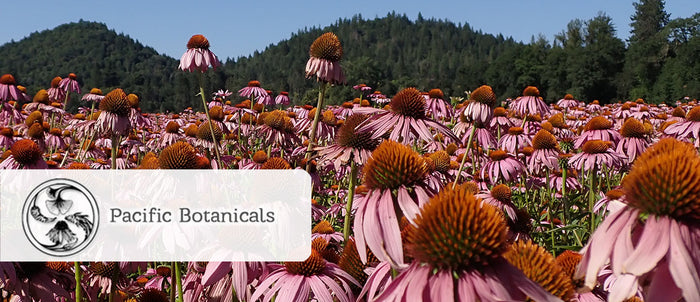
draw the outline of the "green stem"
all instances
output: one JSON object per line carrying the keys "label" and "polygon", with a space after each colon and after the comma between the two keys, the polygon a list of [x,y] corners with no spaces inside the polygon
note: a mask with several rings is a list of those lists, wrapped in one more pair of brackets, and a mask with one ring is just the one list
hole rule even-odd
{"label": "green stem", "polygon": [[568,220],[568,201],[566,193],[566,189],[567,171],[566,167],[562,167],[562,188],[561,192],[562,192],[563,213],[563,219],[562,224],[565,225]]}
{"label": "green stem", "polygon": [[[548,202],[548,204],[549,208],[547,212],[548,214],[548,218],[550,222],[551,231],[550,236],[550,238],[552,246],[551,251],[554,252],[555,241],[554,232],[555,227],[552,212],[554,209],[553,203],[553,199]],[[549,191],[550,187],[550,174],[549,170],[547,170],[546,175],[546,186],[547,197],[551,196],[551,192]]]}
{"label": "green stem", "polygon": [[200,84],[200,95],[202,99],[203,104],[205,113],[207,117],[211,136],[214,144],[214,149],[217,160],[218,165],[222,164],[219,152],[218,139],[214,133],[213,126],[211,119],[211,117],[209,113],[203,86],[203,82],[202,73],[198,73],[199,80]]}
{"label": "green stem", "polygon": [[[326,82],[322,82],[320,86],[317,105],[316,110],[310,132],[309,137],[309,142],[307,150],[305,157],[307,161],[310,159],[311,155],[315,142],[318,123],[320,119],[320,115],[323,108],[325,93],[328,84]],[[307,172],[309,172],[311,166],[307,164]]]}
{"label": "green stem", "polygon": [[346,205],[346,216],[344,220],[344,228],[343,230],[345,243],[347,244],[350,232],[350,222],[352,206],[354,198],[355,186],[356,176],[357,172],[357,168],[354,160],[351,160],[351,169],[349,182],[348,189],[348,197]]}
{"label": "green stem", "polygon": [[76,283],[75,294],[76,302],[81,302],[82,300],[82,289],[81,285],[82,273],[80,265],[80,262],[74,262],[75,278]]}
{"label": "green stem", "polygon": [[68,106],[68,103],[69,99],[70,91],[66,91],[66,95],[64,101],[64,109],[67,113]]}
{"label": "green stem", "polygon": [[457,175],[453,184],[452,189],[455,189],[462,172],[466,161],[467,153],[471,149],[471,145],[476,129],[476,125],[472,124],[472,129],[470,133],[466,147],[467,148],[465,152],[463,153],[463,157],[459,166]]}
{"label": "green stem", "polygon": [[594,206],[595,202],[594,187],[594,179],[595,171],[591,171],[589,177],[590,177],[589,182],[589,200],[590,222],[590,226],[591,236],[595,230],[595,217]]}
{"label": "green stem", "polygon": [[170,278],[171,276],[170,291],[170,300],[171,302],[175,302],[176,296],[176,283],[173,283],[173,280],[176,279],[176,262],[172,262],[171,265]]}
{"label": "green stem", "polygon": [[180,267],[178,262],[175,262],[174,265],[175,275],[176,279],[177,293],[178,293],[177,300],[179,302],[183,302],[183,293],[181,275]]}
{"label": "green stem", "polygon": [[119,135],[112,135],[112,140],[111,159],[111,168],[112,170],[116,169],[116,160],[120,137]]}

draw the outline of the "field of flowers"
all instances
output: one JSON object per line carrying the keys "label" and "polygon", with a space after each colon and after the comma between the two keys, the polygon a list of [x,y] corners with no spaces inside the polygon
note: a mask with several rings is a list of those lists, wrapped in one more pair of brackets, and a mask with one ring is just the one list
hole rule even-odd
{"label": "field of flowers", "polygon": [[[313,196],[308,197],[313,214],[312,253],[306,261],[281,263],[237,262],[190,262],[0,263],[0,292],[3,301],[361,301],[579,301],[700,301],[700,233],[697,229],[700,216],[700,105],[688,99],[669,105],[646,104],[642,99],[607,105],[577,100],[570,94],[553,104],[545,104],[536,87],[526,87],[520,97],[498,101],[490,86],[476,87],[464,97],[446,98],[439,88],[426,92],[405,87],[391,98],[363,84],[355,85],[358,97],[339,106],[324,106],[326,90],[345,82],[341,66],[342,46],[335,35],[326,32],[311,45],[306,74],[320,83],[318,106],[292,106],[285,91],[275,97],[253,80],[235,96],[226,89],[211,94],[200,89],[204,113],[188,109],[176,114],[142,113],[137,95],[115,89],[105,94],[96,88],[83,95],[79,114],[64,112],[69,93],[80,93],[75,74],[53,80],[52,87],[30,96],[8,73],[0,77],[0,169],[306,169],[313,179]],[[194,35],[179,67],[199,75],[220,64],[203,35]]]}

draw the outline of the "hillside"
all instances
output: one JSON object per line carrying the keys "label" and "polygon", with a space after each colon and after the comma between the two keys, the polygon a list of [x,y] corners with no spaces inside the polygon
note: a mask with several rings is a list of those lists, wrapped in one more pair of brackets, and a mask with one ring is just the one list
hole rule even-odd
{"label": "hillside", "polygon": [[[497,37],[472,30],[468,25],[458,25],[451,22],[418,17],[414,22],[404,15],[390,14],[383,18],[366,20],[359,16],[349,19],[339,20],[334,24],[323,29],[316,28],[301,30],[290,38],[251,56],[226,63],[227,87],[242,87],[250,79],[260,80],[264,87],[291,91],[303,97],[302,93],[317,86],[313,81],[305,80],[303,72],[308,56],[309,45],[324,32],[332,30],[339,38],[344,48],[344,57],[342,63],[349,85],[343,89],[333,89],[337,98],[352,97],[351,86],[361,82],[391,95],[403,87],[414,86],[424,90],[440,88],[448,95],[464,96],[463,92],[487,83],[487,67],[506,51],[512,51],[523,46],[501,36]],[[315,99],[315,93],[309,92],[307,97],[302,100]],[[503,89],[498,92],[508,93]]]}
{"label": "hillside", "polygon": [[[449,95],[463,95],[463,91],[472,89],[486,82],[485,72],[487,65],[506,50],[520,45],[510,40],[476,32],[465,25],[456,25],[450,22],[421,19],[412,22],[405,16],[391,14],[386,17],[369,20],[358,17],[341,20],[324,29],[315,28],[302,30],[283,41],[251,56],[227,61],[221,69],[207,73],[205,88],[211,92],[222,88],[235,91],[254,79],[261,81],[264,87],[275,92],[289,91],[294,102],[301,103],[311,100],[304,95],[314,95],[315,82],[304,78],[304,67],[308,57],[308,46],[324,31],[334,31],[342,41],[345,54],[342,64],[348,79],[348,86],[330,90],[329,102],[339,103],[355,96],[350,86],[359,83],[365,83],[390,95],[402,87],[416,86],[422,89],[441,88]],[[76,73],[84,91],[96,86],[106,91],[118,87],[141,95],[143,110],[179,110],[188,106],[197,106],[198,99],[194,97],[198,84],[195,77],[177,70],[177,60],[163,55],[123,34],[118,34],[104,24],[82,21],[31,34],[21,41],[6,44],[0,47],[0,72],[14,74],[19,83],[27,87],[31,95],[41,88],[48,88],[52,77]]]}
{"label": "hillside", "polygon": [[[70,73],[76,74],[84,94],[94,87],[101,88],[105,93],[117,87],[139,94],[144,101],[142,105],[144,110],[160,110],[164,109],[181,110],[181,108],[167,108],[169,103],[186,102],[181,95],[178,100],[175,83],[187,81],[176,73],[178,62],[172,58],[160,55],[154,49],[145,46],[125,35],[117,33],[101,23],[81,21],[76,23],[64,24],[53,29],[34,33],[19,42],[8,43],[0,47],[0,72],[13,74],[19,83],[28,88],[28,92],[32,95],[40,89],[48,88],[53,77],[58,76],[66,77]],[[78,96],[73,96],[72,104],[77,105]],[[171,100],[161,105],[161,100]]]}
{"label": "hillside", "polygon": [[[304,70],[310,44],[323,32],[332,31],[339,37],[344,49],[342,64],[349,85],[329,89],[328,102],[338,104],[358,96],[351,86],[364,83],[390,96],[403,87],[412,86],[425,90],[441,88],[447,96],[464,96],[464,92],[485,84],[491,85],[500,99],[518,96],[524,87],[531,85],[537,86],[545,100],[556,101],[568,92],[583,101],[599,100],[604,103],[642,97],[651,102],[671,102],[687,96],[696,97],[700,94],[700,74],[693,71],[700,67],[697,51],[700,40],[700,14],[655,25],[654,36],[638,39],[627,44],[618,38],[611,18],[602,13],[589,20],[574,20],[551,42],[540,36],[527,44],[517,43],[510,38],[482,33],[465,24],[419,17],[414,21],[403,15],[391,13],[384,17],[367,20],[360,16],[340,20],[324,28],[301,29],[289,38],[246,57],[227,60],[221,68],[205,73],[205,91],[212,92],[221,89],[236,91],[252,80],[258,80],[275,94],[288,90],[293,103],[314,103],[318,86],[313,79],[304,79]],[[40,89],[49,87],[52,77],[76,73],[84,92],[95,86],[106,92],[116,87],[141,95],[143,111],[179,111],[187,107],[200,108],[197,76],[177,70],[178,60],[163,55],[124,34],[118,34],[102,23],[80,21],[32,34],[25,39],[0,46],[0,74],[10,73],[33,94]],[[216,53],[221,59],[227,56],[223,53]]]}

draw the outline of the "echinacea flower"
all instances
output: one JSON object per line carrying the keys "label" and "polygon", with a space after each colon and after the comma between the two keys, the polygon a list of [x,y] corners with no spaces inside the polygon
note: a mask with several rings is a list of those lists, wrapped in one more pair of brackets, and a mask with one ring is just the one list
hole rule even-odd
{"label": "echinacea flower", "polygon": [[29,101],[29,99],[25,97],[23,93],[18,89],[15,79],[11,74],[5,74],[0,77],[0,101],[8,101],[12,100],[17,101]]}
{"label": "echinacea flower", "polygon": [[258,130],[266,145],[277,146],[283,148],[288,148],[300,143],[300,139],[297,135],[291,120],[286,112],[281,110],[275,110],[268,113],[264,116],[261,115],[258,119],[259,124],[261,119],[263,124]]}
{"label": "echinacea flower", "polygon": [[171,268],[167,266],[160,266],[156,268],[150,268],[143,274],[136,279],[147,278],[148,280],[144,286],[145,289],[154,289],[163,290],[168,286],[172,286],[171,273]]}
{"label": "echinacea flower", "polygon": [[287,302],[285,301],[305,302],[312,298],[320,302],[350,302],[355,300],[350,285],[360,286],[355,279],[336,265],[325,260],[318,251],[312,248],[310,257],[302,262],[287,262],[283,265],[270,264],[271,272],[262,279],[249,301],[272,301],[274,295],[274,301]]}
{"label": "echinacea flower", "polygon": [[517,212],[517,208],[513,203],[511,199],[512,191],[509,186],[502,184],[498,184],[490,190],[486,192],[476,194],[475,196],[482,199],[485,202],[494,206],[498,208],[507,214],[509,220],[514,222],[518,220]]}
{"label": "echinacea flower", "polygon": [[470,95],[470,99],[468,100],[465,108],[463,114],[466,118],[468,122],[477,122],[488,125],[493,115],[493,107],[497,101],[496,96],[491,87],[487,85],[482,85],[473,91]]}
{"label": "echinacea flower", "polygon": [[365,164],[371,156],[371,152],[379,145],[379,139],[371,139],[372,134],[368,132],[359,133],[355,130],[357,126],[363,123],[368,117],[362,114],[355,114],[348,117],[338,131],[335,137],[335,143],[324,147],[317,147],[318,155],[321,159],[331,161],[336,169],[340,169],[342,165],[347,165],[350,161],[354,161],[357,166],[361,166]]}
{"label": "echinacea flower", "polygon": [[95,124],[100,132],[105,135],[109,134],[114,135],[126,135],[130,129],[129,113],[131,108],[126,93],[120,88],[116,88],[108,93],[99,104],[99,109],[102,111],[99,115]]}
{"label": "echinacea flower", "polygon": [[[569,250],[565,250],[555,258],[556,265],[560,267],[565,275],[570,279],[576,290],[571,301],[584,302],[602,302],[606,301],[605,297],[607,294],[599,287],[594,288],[593,291],[578,291],[578,286],[582,284],[582,280],[578,279],[574,279],[574,275],[582,258],[581,254],[577,252]],[[629,300],[626,302],[632,302],[635,300]]]}
{"label": "echinacea flower", "polygon": [[42,156],[43,152],[37,144],[30,139],[22,139],[13,143],[11,150],[11,155],[0,163],[0,169],[48,169],[47,165]]}
{"label": "echinacea flower", "polygon": [[117,287],[112,285],[122,283],[125,281],[124,276],[121,272],[118,262],[92,262],[87,266],[86,275],[82,277],[90,284],[87,294],[91,296],[96,296],[100,293],[104,294],[108,294]]}
{"label": "echinacea flower", "polygon": [[187,44],[188,50],[182,55],[178,68],[184,71],[192,72],[196,70],[203,72],[206,72],[211,65],[214,70],[221,65],[221,64],[215,54],[209,50],[210,43],[202,34],[192,35]]}
{"label": "echinacea flower", "polygon": [[326,242],[331,243],[341,243],[344,239],[342,233],[335,231],[330,223],[326,220],[322,220],[312,228],[312,235],[311,239],[313,240],[316,238],[323,238]]}
{"label": "echinacea flower", "polygon": [[78,83],[76,74],[74,73],[70,73],[68,77],[62,79],[59,83],[59,88],[65,91],[66,91],[66,93],[70,92],[74,92],[79,94],[81,92],[79,83]]}
{"label": "echinacea flower", "polygon": [[189,144],[183,141],[179,141],[164,148],[161,153],[158,159],[159,167],[162,169],[195,169],[197,166],[197,157],[195,149]]}
{"label": "echinacea flower", "polygon": [[164,132],[160,134],[160,139],[157,146],[160,149],[164,148],[173,144],[181,139],[184,139],[184,135],[180,131],[180,126],[177,122],[173,121],[168,121],[164,128]]}
{"label": "echinacea flower", "polygon": [[66,147],[66,143],[65,142],[62,138],[62,132],[60,129],[56,128],[51,128],[45,138],[45,143],[47,147],[53,150],[62,149]]}
{"label": "echinacea flower", "polygon": [[558,297],[564,301],[570,301],[574,294],[574,288],[571,279],[561,267],[556,262],[555,257],[542,247],[529,241],[517,241],[509,247],[503,256],[513,265],[525,274],[531,280],[536,282],[550,293]]}
{"label": "echinacea flower", "polygon": [[[206,149],[213,150],[217,148],[219,142],[222,138],[223,132],[216,122],[210,120],[206,120],[197,127],[196,138],[194,141],[194,145],[198,147],[202,147]],[[210,129],[210,125],[213,127]]]}
{"label": "echinacea flower", "polygon": [[395,267],[403,267],[404,257],[399,226],[400,214],[412,221],[418,213],[420,208],[434,192],[424,182],[427,171],[424,159],[409,147],[387,139],[379,145],[364,167],[364,184],[367,188],[368,192],[356,199],[357,209],[355,214],[354,229],[358,251],[363,262],[367,262],[365,243],[379,260],[389,262]]}
{"label": "echinacea flower", "polygon": [[12,128],[7,127],[4,127],[0,128],[0,149],[4,149],[7,150],[11,148],[14,142],[14,133]]}
{"label": "echinacea flower", "polygon": [[624,191],[620,188],[615,188],[605,193],[605,196],[597,201],[594,206],[594,211],[603,214],[606,212],[613,212],[626,207],[627,203],[625,199]]}
{"label": "echinacea flower", "polygon": [[643,124],[638,120],[634,118],[628,118],[623,124],[619,131],[622,137],[622,139],[617,143],[616,152],[626,155],[628,164],[631,164],[637,157],[643,153],[650,144],[651,140],[648,136]]}
{"label": "echinacea flower", "polygon": [[[486,128],[487,124],[482,123],[478,121],[476,121],[468,125],[467,133],[472,133],[473,130],[474,135],[472,138],[472,142],[484,148],[490,148],[488,149],[496,148],[498,143],[496,137],[493,135],[491,130]],[[466,146],[469,142],[470,135],[466,135],[462,137],[462,143]]]}
{"label": "echinacea flower", "polygon": [[102,93],[101,89],[97,88],[92,88],[89,93],[85,94],[81,99],[81,100],[91,102],[97,102],[101,101],[104,97],[103,93]]}
{"label": "echinacea flower", "polygon": [[525,147],[532,145],[532,139],[528,135],[524,133],[524,129],[520,127],[510,127],[507,133],[501,137],[498,143],[498,148],[512,154],[517,154],[519,150]]}
{"label": "echinacea flower", "polygon": [[62,78],[57,76],[53,78],[50,84],[50,88],[47,91],[49,98],[50,101],[59,101],[59,102],[64,100],[66,95],[66,91],[62,89],[59,88],[59,85],[62,79]]}
{"label": "echinacea flower", "polygon": [[593,140],[598,140],[609,141],[612,143],[612,147],[615,148],[618,141],[622,138],[619,132],[613,129],[613,123],[608,119],[603,116],[597,116],[590,119],[586,124],[584,132],[574,141],[574,148],[581,148],[586,141]]}
{"label": "echinacea flower", "polygon": [[[336,129],[338,124],[338,120],[332,110],[325,110],[319,115],[319,119],[315,129],[316,137],[321,141],[327,141],[332,139],[335,135]],[[297,122],[295,126],[298,132],[313,132],[314,118],[315,117],[317,108],[314,108],[310,111],[307,119],[296,119]]]}
{"label": "echinacea flower", "polygon": [[389,139],[396,141],[402,140],[403,143],[408,144],[415,142],[419,137],[422,141],[429,142],[433,139],[430,128],[433,128],[447,137],[456,141],[459,140],[452,132],[451,130],[442,124],[426,117],[426,100],[416,88],[411,87],[402,90],[395,95],[390,104],[390,110],[376,110],[372,108],[361,108],[354,110],[360,113],[377,113],[369,118],[364,124],[358,127],[357,132],[369,132],[373,133],[371,138],[376,139],[390,131]]}
{"label": "echinacea flower", "polygon": [[426,104],[427,108],[426,113],[429,116],[437,120],[442,120],[451,118],[453,114],[451,106],[444,98],[444,93],[439,89],[431,89],[428,93],[426,100]]}
{"label": "echinacea flower", "polygon": [[498,139],[503,134],[507,132],[509,128],[515,126],[513,122],[508,118],[508,113],[506,109],[502,107],[496,107],[493,111],[493,116],[489,123],[489,127],[496,130],[499,134]]}
{"label": "echinacea flower", "polygon": [[552,128],[550,132],[555,135],[559,139],[567,139],[572,138],[572,139],[576,136],[575,134],[566,123],[564,120],[564,116],[562,113],[558,113],[551,116],[547,121],[547,122],[551,124]]}
{"label": "echinacea flower", "polygon": [[569,94],[566,94],[563,98],[558,101],[557,100],[557,105],[561,107],[566,108],[576,107],[580,104],[579,103],[578,101],[574,99],[573,95]]}
{"label": "echinacea flower", "polygon": [[597,140],[588,140],[582,147],[582,152],[574,155],[570,158],[569,163],[577,170],[582,170],[586,172],[592,171],[594,172],[599,170],[604,166],[611,169],[619,169],[627,160],[623,154],[616,152],[612,149],[612,143],[607,141]]}
{"label": "echinacea flower", "polygon": [[671,135],[679,139],[690,141],[690,139],[694,139],[696,146],[700,146],[700,106],[696,106],[689,110],[686,116],[684,121],[678,122],[667,127],[664,131],[665,134]]}
{"label": "echinacea flower", "polygon": [[481,176],[483,180],[487,175],[491,184],[496,184],[500,182],[508,182],[513,181],[523,173],[526,168],[523,163],[509,154],[505,150],[494,150],[489,153],[490,160],[484,165],[481,171]]}
{"label": "echinacea flower", "polygon": [[212,94],[216,97],[218,97],[223,99],[227,98],[233,94],[234,93],[227,90],[226,90],[221,89],[216,92]]}
{"label": "echinacea flower", "polygon": [[556,138],[547,130],[542,129],[536,133],[532,140],[532,146],[534,150],[532,154],[528,159],[527,163],[528,171],[535,174],[541,172],[546,169],[553,170],[558,167],[558,158],[560,151]]}
{"label": "echinacea flower", "polygon": [[323,34],[312,43],[309,50],[310,58],[307,62],[305,70],[307,79],[315,75],[318,81],[334,84],[340,84],[346,82],[345,76],[339,62],[342,58],[343,54],[343,49],[338,38],[334,33],[329,32]]}
{"label": "echinacea flower", "polygon": [[676,301],[682,298],[686,301],[700,301],[700,257],[697,250],[700,245],[700,230],[697,226],[697,221],[700,217],[700,157],[693,145],[670,138],[664,138],[646,150],[635,162],[630,172],[622,182],[626,206],[609,214],[595,231],[582,251],[583,257],[575,278],[585,277],[585,286],[590,289],[595,286],[599,270],[609,262],[616,281],[609,289],[608,301],[622,301],[635,295],[640,285],[644,287],[645,299],[649,301]]}
{"label": "echinacea flower", "polygon": [[257,101],[257,103],[261,103],[265,97],[269,96],[267,92],[264,88],[261,87],[260,81],[249,81],[247,86],[242,88],[238,91],[239,95],[246,98]]}
{"label": "echinacea flower", "polygon": [[276,105],[289,105],[290,102],[289,93],[285,91],[282,91],[275,99],[274,101]]}
{"label": "echinacea flower", "polygon": [[409,225],[407,232],[407,250],[413,258],[411,264],[392,281],[377,299],[383,301],[405,301],[408,296],[426,301],[521,301],[528,297],[536,301],[560,301],[526,276],[503,257],[506,247],[506,225],[498,209],[475,198],[471,191],[463,186],[455,187],[447,186],[423,207],[415,219],[415,225]]}
{"label": "echinacea flower", "polygon": [[533,86],[527,86],[523,91],[523,96],[517,98],[511,102],[510,106],[514,111],[520,115],[524,116],[530,114],[540,114],[544,116],[549,114],[549,108],[540,96],[539,90]]}
{"label": "echinacea flower", "polygon": [[387,96],[383,94],[379,91],[375,91],[374,93],[368,95],[369,98],[374,102],[378,104],[385,104],[390,102],[391,100],[392,99],[385,97]]}

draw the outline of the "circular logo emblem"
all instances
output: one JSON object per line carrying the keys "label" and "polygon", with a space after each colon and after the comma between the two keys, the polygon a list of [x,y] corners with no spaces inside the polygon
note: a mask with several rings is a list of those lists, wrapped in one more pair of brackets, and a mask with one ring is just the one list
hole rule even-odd
{"label": "circular logo emblem", "polygon": [[25,202],[22,214],[22,221],[25,234],[31,243],[38,249],[48,255],[61,257],[73,255],[88,246],[95,236],[99,222],[99,210],[95,198],[82,184],[70,179],[59,178],[45,181],[32,190]]}

